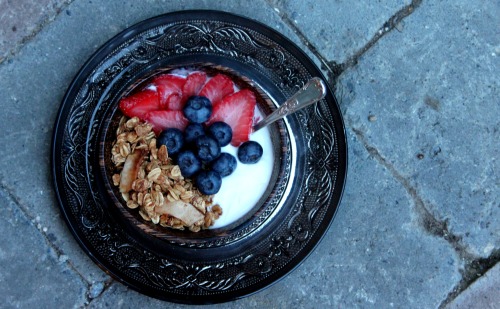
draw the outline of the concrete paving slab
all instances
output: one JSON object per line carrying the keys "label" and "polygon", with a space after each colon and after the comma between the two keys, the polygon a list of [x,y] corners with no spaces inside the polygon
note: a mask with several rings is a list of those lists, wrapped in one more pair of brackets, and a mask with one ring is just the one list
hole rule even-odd
{"label": "concrete paving slab", "polygon": [[[342,205],[332,226],[318,247],[304,263],[283,280],[260,293],[233,302],[206,307],[212,308],[369,308],[437,308],[460,279],[458,268],[460,264],[452,248],[442,239],[427,235],[414,226],[412,215],[412,203],[403,187],[393,179],[391,175],[373,159],[351,132],[349,135],[350,157],[349,169],[356,172],[349,176]],[[164,308],[165,303],[139,294],[126,288],[120,284],[113,284],[102,296],[91,303],[91,308],[132,307],[142,305],[151,308]],[[182,305],[173,308],[184,308]]]}
{"label": "concrete paving slab", "polygon": [[339,0],[335,1],[319,0],[294,1],[290,0],[269,0],[277,11],[285,14],[286,18],[298,28],[302,34],[308,38],[312,45],[328,60],[342,63],[368,43],[373,36],[381,29],[389,18],[406,5],[410,4],[412,0],[385,1],[357,1]]}
{"label": "concrete paving slab", "polygon": [[[462,238],[458,240],[475,257],[487,257],[498,250],[500,239],[499,217],[498,166],[494,145],[498,144],[498,81],[495,77],[499,67],[500,39],[497,26],[500,7],[485,0],[473,3],[465,1],[425,2],[404,21],[404,26],[383,36],[361,59],[357,66],[344,73],[338,86],[341,103],[348,124],[349,154],[349,174],[342,206],[334,223],[317,249],[301,266],[279,283],[258,294],[216,307],[234,308],[291,307],[317,308],[321,306],[357,308],[375,307],[438,308],[459,283],[465,263],[444,237],[435,237],[421,222],[417,201],[429,209],[429,214],[448,223],[449,231]],[[20,234],[3,240],[0,246],[0,262],[8,268],[0,273],[0,296],[14,307],[58,307],[87,306],[93,308],[122,307],[187,307],[154,300],[135,292],[112,280],[93,263],[79,247],[62,220],[52,189],[49,158],[51,131],[60,102],[70,81],[83,63],[100,45],[125,28],[143,19],[174,10],[199,8],[226,10],[262,21],[288,36],[310,55],[306,41],[325,43],[317,49],[327,60],[342,61],[364,44],[392,14],[410,1],[368,3],[369,10],[356,8],[358,3],[336,1],[337,11],[330,2],[255,1],[222,3],[214,1],[116,1],[76,0],[9,59],[0,64],[0,92],[2,112],[0,153],[0,210],[4,223],[0,225],[2,235]],[[26,300],[12,288],[16,287],[43,286]],[[480,289],[463,291],[472,298],[483,295]],[[35,250],[31,260],[20,260],[20,255]],[[331,54],[327,53],[339,43],[345,44]],[[293,32],[297,29],[306,36],[299,39]],[[13,273],[21,278],[17,285]]]}
{"label": "concrete paving slab", "polygon": [[47,240],[39,233],[36,227],[3,190],[0,190],[0,263],[2,269],[0,273],[0,293],[2,300],[1,308],[40,308],[42,303],[44,308],[71,308],[81,306],[87,301],[85,295],[87,288],[86,283],[71,269],[65,261],[60,259],[57,253],[47,244]]}
{"label": "concrete paving slab", "polygon": [[450,303],[446,308],[449,309],[494,309],[500,307],[500,263],[491,269],[482,277],[475,282],[466,290]]}
{"label": "concrete paving slab", "polygon": [[0,3],[0,63],[10,54],[16,51],[19,45],[33,37],[43,26],[46,23],[55,17],[63,6],[69,1],[59,0],[41,0],[37,1],[23,0],[2,0]]}
{"label": "concrete paving slab", "polygon": [[500,37],[498,28],[491,26],[500,22],[500,6],[484,0],[470,6],[468,1],[442,1],[438,2],[427,2],[405,20],[405,26],[402,32],[394,31],[385,36],[367,53],[360,59],[359,65],[341,76],[339,91],[349,124],[358,130],[401,176],[412,184],[430,212],[442,221],[446,221],[451,232],[462,238],[463,242],[475,256],[487,257],[496,248],[500,248],[500,205],[498,147],[500,105],[498,99],[500,95],[500,81],[497,73],[500,69]]}

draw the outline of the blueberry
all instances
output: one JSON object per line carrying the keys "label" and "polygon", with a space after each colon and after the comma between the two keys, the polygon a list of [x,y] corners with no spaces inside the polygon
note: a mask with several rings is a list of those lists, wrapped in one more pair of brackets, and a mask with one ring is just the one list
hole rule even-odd
{"label": "blueberry", "polygon": [[216,139],[221,147],[223,147],[229,144],[232,138],[232,131],[231,127],[227,124],[223,122],[215,122],[209,126],[207,130],[209,135]]}
{"label": "blueberry", "polygon": [[175,156],[182,148],[184,144],[184,140],[183,133],[178,129],[174,128],[170,128],[161,132],[157,140],[158,146],[165,145],[167,149],[169,155]]}
{"label": "blueberry", "polygon": [[212,105],[209,99],[205,97],[201,96],[191,96],[187,101],[183,109],[184,116],[191,122],[196,123],[202,123],[208,120],[211,115],[212,111]]}
{"label": "blueberry", "polygon": [[186,143],[191,143],[195,141],[199,136],[201,136],[205,135],[204,128],[202,124],[196,123],[190,123],[186,128],[184,132],[185,140]]}
{"label": "blueberry", "polygon": [[200,136],[195,141],[195,153],[199,159],[205,162],[209,162],[213,160],[219,156],[221,151],[219,146],[216,140],[210,137],[206,136]]}
{"label": "blueberry", "polygon": [[262,146],[258,143],[254,141],[247,141],[242,144],[238,149],[237,155],[239,160],[243,163],[246,164],[253,164],[258,162],[262,156],[263,152],[263,150]]}
{"label": "blueberry", "polygon": [[201,166],[202,166],[200,161],[191,150],[183,150],[178,154],[177,159],[177,164],[178,164],[182,174],[185,177],[190,177],[197,173],[201,168]]}
{"label": "blueberry", "polygon": [[221,177],[224,177],[229,175],[233,173],[233,172],[236,168],[237,164],[237,161],[235,157],[228,153],[221,153],[219,157],[214,160],[211,164],[211,169],[219,173]]}
{"label": "blueberry", "polygon": [[222,179],[219,173],[214,171],[201,171],[196,178],[196,185],[200,192],[206,195],[210,195],[215,194],[219,191],[222,183]]}

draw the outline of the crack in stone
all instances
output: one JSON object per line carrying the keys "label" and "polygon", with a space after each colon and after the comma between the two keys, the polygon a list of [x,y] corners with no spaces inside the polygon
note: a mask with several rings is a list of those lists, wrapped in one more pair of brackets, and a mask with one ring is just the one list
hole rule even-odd
{"label": "crack in stone", "polygon": [[92,286],[91,283],[88,287],[86,295],[86,300],[85,304],[83,308],[93,308],[92,303],[97,300],[110,288],[113,283],[114,285],[116,281],[111,277],[110,277],[102,283],[104,283],[104,286],[102,291],[101,291],[97,297],[91,297],[90,292],[90,290]]}
{"label": "crack in stone", "polygon": [[441,309],[445,308],[449,304],[460,294],[491,269],[498,263],[500,263],[500,248],[493,251],[487,258],[478,258],[467,261],[464,268],[459,270],[461,274],[462,278],[458,284],[454,288],[447,296],[443,301],[438,308]]}
{"label": "crack in stone", "polygon": [[34,29],[28,34],[25,36],[9,50],[3,55],[0,55],[0,65],[13,57],[28,43],[34,38],[35,38],[37,34],[41,32],[43,28],[49,24],[56,19],[58,15],[68,7],[74,0],[65,0],[59,7],[55,7],[55,14],[47,16],[44,20],[39,23],[35,25]]}
{"label": "crack in stone", "polygon": [[[427,208],[423,200],[419,195],[416,188],[410,184],[409,180],[399,173],[391,163],[387,161],[385,157],[381,155],[377,148],[369,144],[363,132],[349,123],[351,128],[370,155],[386,168],[398,182],[402,184],[412,199],[420,219],[420,225],[431,235],[443,238],[452,244],[454,249],[462,252],[466,252],[465,247],[460,243],[461,238],[450,233],[448,229],[448,225],[446,220],[442,221],[439,220],[434,217]],[[465,253],[460,253],[460,256],[468,255]]]}
{"label": "crack in stone", "polygon": [[[315,46],[308,40],[306,36],[293,21],[288,15],[284,13],[282,8],[275,10],[280,17],[294,32],[299,38],[302,43],[318,58],[321,63],[321,68],[327,72],[327,78],[330,85],[335,89],[339,76],[347,69],[354,66],[358,63],[359,58],[378,42],[379,39],[394,29],[399,30],[402,21],[416,10],[422,2],[422,0],[413,0],[410,4],[403,7],[388,19],[369,41],[360,49],[350,57],[343,63],[339,63],[327,60]],[[276,0],[267,0],[269,5],[274,8],[278,7]]]}
{"label": "crack in stone", "polygon": [[[85,301],[85,308],[89,308],[91,302],[100,297],[115,281],[112,277],[110,277],[104,281],[104,288],[100,293],[98,297],[92,298],[90,296],[90,292],[92,285],[96,282],[89,282],[85,277],[76,267],[69,259],[65,260],[63,259],[66,255],[58,246],[51,242],[48,235],[44,231],[43,229],[33,225],[37,231],[41,234],[50,248],[54,251],[56,255],[59,260],[63,260],[67,265],[67,267],[73,271],[87,287],[84,295]],[[20,200],[13,192],[3,180],[0,180],[0,188],[7,196],[20,210],[27,219],[32,223],[36,221],[36,220],[29,210]]]}
{"label": "crack in stone", "polygon": [[[28,209],[13,192],[13,190],[8,187],[3,180],[0,180],[0,188],[7,196],[20,210],[27,219],[32,223],[36,221],[34,216],[30,212]],[[37,226],[33,225],[37,231],[41,234],[47,244],[55,253],[58,259],[61,260],[65,257],[64,251],[51,241],[49,237],[45,231]],[[67,265],[68,268],[75,272],[82,282],[84,282],[88,287],[91,284],[69,259],[64,261]]]}
{"label": "crack in stone", "polygon": [[472,283],[483,275],[490,269],[500,262],[500,249],[496,249],[486,258],[478,257],[468,251],[467,247],[462,241],[462,237],[456,235],[450,232],[448,228],[448,220],[439,220],[434,217],[428,209],[423,200],[419,195],[416,188],[412,185],[409,180],[399,173],[393,165],[379,152],[377,148],[369,144],[367,139],[364,134],[360,129],[354,127],[349,120],[349,125],[357,137],[371,156],[375,159],[389,171],[397,181],[401,183],[412,199],[414,203],[416,211],[419,217],[419,222],[425,231],[434,236],[442,238],[448,242],[452,247],[458,256],[464,263],[463,269],[459,269],[462,278],[459,282],[442,302],[439,308],[443,308],[452,301],[462,292],[468,288]]}
{"label": "crack in stone", "polygon": [[294,33],[298,36],[299,40],[314,54],[321,63],[321,68],[327,72],[328,83],[333,87],[335,86],[337,78],[345,69],[343,64],[339,64],[334,61],[328,61],[319,51],[315,46],[315,45],[310,42],[305,35],[300,29],[287,14],[285,14],[282,8],[277,8],[278,6],[274,0],[267,0],[268,3],[274,10],[286,25],[290,27]]}
{"label": "crack in stone", "polygon": [[388,19],[369,41],[360,49],[344,63],[343,62],[342,66],[344,70],[354,66],[358,63],[359,59],[385,35],[391,31],[396,28],[398,30],[404,18],[408,17],[410,15],[419,7],[423,0],[413,0],[410,4],[405,6],[398,11]]}
{"label": "crack in stone", "polygon": [[[416,188],[410,184],[410,181],[401,175],[390,162],[385,159],[375,147],[370,145],[367,140],[362,131],[349,124],[351,128],[369,153],[392,174],[394,178],[402,184],[414,202],[415,208],[419,216],[421,225],[425,231],[434,236],[442,238],[450,244],[458,256],[464,263],[463,269],[458,269],[462,277],[460,281],[441,304],[438,308],[443,308],[452,301],[462,292],[468,288],[472,283],[483,275],[496,264],[500,262],[500,249],[495,250],[486,258],[478,258],[468,251],[466,245],[464,245],[460,236],[455,235],[448,230],[448,220],[439,220],[435,218],[427,208],[423,200],[419,195]],[[336,90],[339,76],[347,69],[356,65],[361,57],[385,35],[394,29],[401,31],[401,22],[415,11],[421,4],[423,0],[413,0],[410,4],[404,7],[390,17],[368,42],[360,49],[343,63],[338,63],[334,61],[329,61],[321,55],[320,51],[312,44],[302,32],[288,16],[280,10],[275,10],[283,21],[292,29],[306,47],[318,58],[321,63],[321,68],[327,72],[328,83]],[[276,1],[268,0],[269,5],[273,6]]]}

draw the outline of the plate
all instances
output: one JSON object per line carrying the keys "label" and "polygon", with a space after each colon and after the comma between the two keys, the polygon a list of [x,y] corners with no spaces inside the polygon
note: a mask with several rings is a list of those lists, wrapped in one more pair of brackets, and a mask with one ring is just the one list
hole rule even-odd
{"label": "plate", "polygon": [[316,104],[281,120],[271,128],[275,155],[278,159],[269,189],[250,213],[231,227],[210,230],[200,233],[160,231],[142,223],[132,214],[124,212],[108,184],[105,160],[107,143],[106,133],[112,125],[119,98],[142,80],[158,72],[189,67],[228,72],[258,90],[264,111],[271,111],[305,84],[311,77],[323,75],[310,59],[293,43],[269,27],[237,15],[214,11],[182,11],[162,15],[139,23],[125,30],[103,45],[83,66],[70,85],[60,107],[54,129],[52,147],[52,169],[56,194],[64,217],[74,236],[84,250],[97,265],[120,282],[144,294],[167,301],[197,304],[224,302],[252,294],[279,280],[300,264],[314,249],[332,222],[340,202],[346,177],[347,153],[344,125],[335,97],[329,88],[325,98]]}

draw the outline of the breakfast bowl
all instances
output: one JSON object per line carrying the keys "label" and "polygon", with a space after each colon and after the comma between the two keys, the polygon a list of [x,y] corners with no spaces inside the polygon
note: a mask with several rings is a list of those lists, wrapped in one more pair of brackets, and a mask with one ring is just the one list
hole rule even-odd
{"label": "breakfast bowl", "polygon": [[[123,218],[122,222],[141,233],[158,238],[172,244],[191,247],[214,247],[224,246],[244,238],[258,228],[272,215],[276,215],[286,199],[284,196],[293,182],[290,177],[293,173],[292,155],[296,151],[290,151],[292,146],[286,123],[279,122],[272,124],[257,134],[249,134],[252,140],[256,135],[263,146],[265,155],[257,163],[245,166],[239,162],[234,173],[223,179],[222,191],[209,198],[216,200],[222,209],[222,215],[208,227],[201,230],[192,231],[182,226],[180,230],[165,227],[140,212],[138,203],[132,203],[133,207],[127,207],[126,199],[130,200],[129,194],[125,197],[113,181],[113,176],[122,169],[117,170],[113,162],[112,149],[117,137],[116,132],[120,126],[124,126],[125,119],[129,120],[117,106],[120,99],[127,96],[150,90],[151,81],[163,77],[184,78],[194,73],[201,73],[210,78],[222,75],[229,78],[233,83],[236,90],[251,90],[255,94],[256,102],[254,117],[256,121],[275,110],[275,105],[259,85],[249,78],[230,68],[208,63],[189,63],[181,64],[177,61],[176,65],[159,63],[160,69],[148,70],[146,76],[127,78],[125,85],[131,84],[124,92],[115,90],[117,101],[109,107],[101,118],[105,120],[100,130],[99,166],[102,176],[97,178],[99,188],[106,188],[102,195],[111,198],[103,204],[117,206],[111,207],[110,211],[117,210]],[[163,194],[172,200],[179,200],[180,191],[176,193],[163,190]],[[229,145],[222,148],[223,152],[230,153],[236,157],[237,147]],[[181,177],[182,182],[193,177]],[[190,195],[186,202],[195,199]],[[131,130],[135,138],[135,131]],[[180,79],[183,83],[186,79]],[[156,132],[157,138],[160,132]]]}
{"label": "breakfast bowl", "polygon": [[[112,153],[124,115],[119,106],[122,99],[146,88],[153,78],[166,74],[187,74],[196,70],[211,77],[221,74],[230,78],[238,89],[248,89],[255,94],[257,119],[271,113],[313,77],[325,78],[309,57],[290,41],[266,26],[243,17],[217,11],[182,11],[163,15],[144,21],[125,30],[110,40],[87,61],[69,86],[60,108],[53,135],[52,162],[55,189],[63,216],[76,239],[88,255],[105,271],[124,284],[144,294],[168,301],[197,304],[222,302],[250,295],[276,282],[300,264],[312,251],[332,223],[340,202],[346,175],[347,153],[343,121],[333,93],[328,88],[325,98],[316,104],[284,118],[253,134],[261,134],[268,142],[263,149],[268,156],[262,169],[248,167],[240,177],[223,179],[221,190],[245,197],[238,200],[225,196],[216,201],[223,210],[219,218],[203,229],[173,229],[157,224],[128,204],[128,197],[116,185],[114,177],[118,172]],[[265,179],[259,188],[252,181],[259,178]]]}

